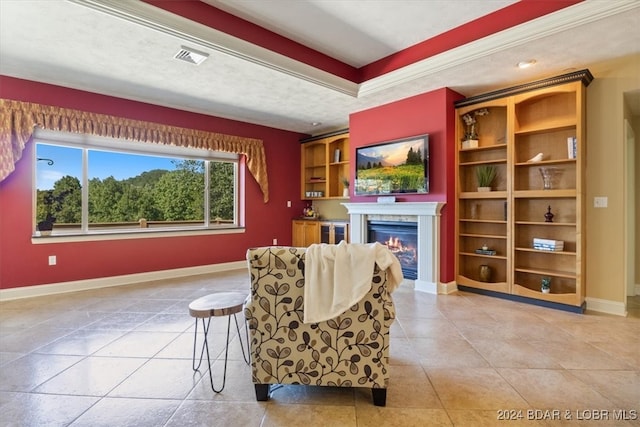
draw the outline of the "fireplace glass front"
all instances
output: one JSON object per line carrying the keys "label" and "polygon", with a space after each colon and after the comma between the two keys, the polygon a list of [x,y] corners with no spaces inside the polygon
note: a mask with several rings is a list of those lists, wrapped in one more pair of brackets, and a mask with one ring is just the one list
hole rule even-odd
{"label": "fireplace glass front", "polygon": [[403,274],[406,279],[417,279],[418,254],[417,253],[417,223],[413,222],[389,221],[368,221],[367,225],[368,237],[368,243],[378,242],[387,246],[398,259],[402,268]]}

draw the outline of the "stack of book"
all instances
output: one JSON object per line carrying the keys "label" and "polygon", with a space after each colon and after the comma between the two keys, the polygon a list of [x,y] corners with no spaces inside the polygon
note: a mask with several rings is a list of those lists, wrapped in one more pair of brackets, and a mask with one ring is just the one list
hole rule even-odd
{"label": "stack of book", "polygon": [[577,155],[577,138],[575,137],[568,137],[567,141],[568,157],[570,159],[576,159]]}
{"label": "stack of book", "polygon": [[564,251],[564,241],[547,239],[537,238],[533,238],[533,248],[537,250],[552,251]]}
{"label": "stack of book", "polygon": [[476,254],[487,255],[496,255],[496,251],[494,250],[488,249],[484,249],[478,248],[480,249],[476,249],[475,252]]}

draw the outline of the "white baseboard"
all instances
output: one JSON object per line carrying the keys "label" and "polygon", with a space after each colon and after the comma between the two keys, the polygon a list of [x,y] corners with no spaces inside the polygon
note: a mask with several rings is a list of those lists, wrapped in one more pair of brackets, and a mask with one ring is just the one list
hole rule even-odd
{"label": "white baseboard", "polygon": [[414,287],[416,291],[418,291],[433,294],[437,294],[438,292],[437,284],[432,282],[421,280],[415,280],[414,283]]}
{"label": "white baseboard", "polygon": [[24,298],[57,294],[87,290],[107,287],[127,285],[137,283],[150,281],[183,277],[242,269],[246,269],[247,265],[246,261],[238,261],[228,263],[216,264],[140,273],[66,282],[21,287],[5,289],[0,289],[0,301],[5,301]]}
{"label": "white baseboard", "polygon": [[414,280],[414,289],[417,291],[434,294],[450,294],[458,291],[456,282],[442,283],[436,283],[424,281]]}
{"label": "white baseboard", "polygon": [[586,304],[586,309],[589,311],[593,311],[626,317],[627,313],[626,308],[626,304],[622,302],[618,302],[614,301],[588,297],[585,298]]}

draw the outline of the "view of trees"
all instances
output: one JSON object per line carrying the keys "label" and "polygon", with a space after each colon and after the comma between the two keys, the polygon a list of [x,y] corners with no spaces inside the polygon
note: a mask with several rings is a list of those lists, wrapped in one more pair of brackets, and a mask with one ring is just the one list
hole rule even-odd
{"label": "view of trees", "polygon": [[408,151],[407,155],[407,159],[405,163],[407,165],[421,165],[423,162],[422,153],[418,150],[414,151],[412,147]]}
{"label": "view of trees", "polygon": [[413,192],[426,189],[425,172],[424,160],[421,151],[411,148],[407,149],[406,162],[395,166],[386,166],[382,161],[376,162],[368,161],[366,164],[358,165],[358,173],[357,175],[359,183],[357,190],[359,194],[372,193],[407,192]]}
{"label": "view of trees", "polygon": [[[128,179],[118,180],[111,176],[104,179],[94,178],[89,180],[88,217],[89,223],[136,222],[143,218],[149,221],[202,221],[204,217],[204,172],[205,162],[197,160],[174,161],[176,170],[152,170]],[[37,190],[36,222],[53,218],[58,223],[81,223],[81,182],[76,177],[65,176],[54,183],[52,190]],[[234,220],[234,164],[227,162],[210,162],[210,220]]]}
{"label": "view of trees", "polygon": [[[405,165],[422,165],[423,163],[422,153],[418,150],[414,150],[411,146],[407,152],[406,161],[402,164],[394,167],[401,167]],[[381,161],[375,162],[368,161],[365,165],[358,165],[358,168],[361,170],[381,168],[385,167]]]}

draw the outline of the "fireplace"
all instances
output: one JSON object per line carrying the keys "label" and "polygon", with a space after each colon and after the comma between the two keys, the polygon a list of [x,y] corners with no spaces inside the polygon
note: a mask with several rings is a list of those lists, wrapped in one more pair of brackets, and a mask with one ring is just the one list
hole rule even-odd
{"label": "fireplace", "polygon": [[405,278],[414,280],[417,279],[418,262],[417,251],[417,222],[381,221],[370,220],[368,223],[368,243],[378,242],[388,247],[392,253],[396,256],[400,263]]}
{"label": "fireplace", "polygon": [[445,203],[438,202],[409,202],[387,203],[342,203],[347,208],[350,218],[350,239],[352,243],[369,243],[369,221],[381,221],[402,222],[408,225],[413,224],[417,228],[415,244],[417,255],[417,278],[413,279],[406,278],[413,283],[416,290],[432,293],[449,293],[445,286],[439,285],[440,245],[440,212]]}

